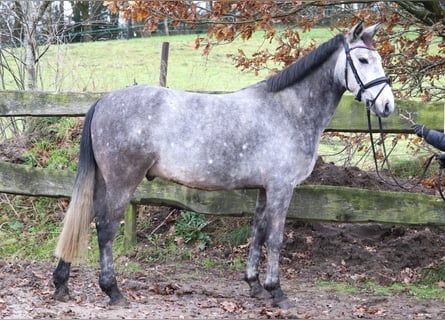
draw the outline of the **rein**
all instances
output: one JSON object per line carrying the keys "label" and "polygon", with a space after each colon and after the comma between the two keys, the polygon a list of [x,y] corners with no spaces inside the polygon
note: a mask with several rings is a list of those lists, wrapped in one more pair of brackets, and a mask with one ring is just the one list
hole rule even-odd
{"label": "rein", "polygon": [[[426,173],[430,166],[433,159],[439,157],[435,154],[429,157],[425,162],[423,166],[423,170],[421,175],[415,183],[409,188],[405,187],[405,186],[412,181],[408,181],[402,184],[398,181],[396,177],[392,174],[384,141],[384,136],[381,118],[378,116],[379,122],[379,128],[380,138],[382,145],[383,152],[384,158],[382,167],[386,162],[390,176],[395,183],[392,183],[383,178],[380,172],[379,167],[377,161],[377,157],[374,139],[373,140],[372,130],[370,110],[371,109],[367,108],[367,115],[368,127],[373,155],[374,163],[376,172],[378,177],[385,183],[391,186],[395,186],[408,191],[413,189],[418,186],[425,177]],[[442,197],[445,202],[445,198],[440,191]],[[439,178],[440,181],[440,175]]]}

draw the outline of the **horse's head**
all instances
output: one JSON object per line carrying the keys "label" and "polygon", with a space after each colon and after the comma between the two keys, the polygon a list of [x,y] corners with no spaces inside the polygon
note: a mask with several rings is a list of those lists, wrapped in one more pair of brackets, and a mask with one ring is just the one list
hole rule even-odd
{"label": "horse's head", "polygon": [[363,27],[361,22],[352,28],[349,34],[345,36],[343,52],[339,55],[336,66],[336,74],[345,88],[354,94],[357,100],[364,102],[372,113],[381,117],[388,117],[394,110],[394,97],[390,85],[390,81],[385,75],[381,62],[380,56],[372,44],[372,39],[380,27],[380,23],[366,28]]}

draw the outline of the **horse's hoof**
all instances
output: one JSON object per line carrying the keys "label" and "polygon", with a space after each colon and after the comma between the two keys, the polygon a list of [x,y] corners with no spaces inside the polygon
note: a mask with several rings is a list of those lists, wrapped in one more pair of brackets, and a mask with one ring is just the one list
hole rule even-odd
{"label": "horse's hoof", "polygon": [[121,298],[111,300],[110,298],[109,306],[127,307],[131,304],[123,297]]}
{"label": "horse's hoof", "polygon": [[281,309],[286,310],[295,307],[295,305],[286,297],[281,297],[278,301],[274,299],[273,302],[273,306]]}
{"label": "horse's hoof", "polygon": [[69,291],[67,286],[61,285],[63,286],[57,287],[53,296],[53,299],[62,302],[67,302],[70,298]]}
{"label": "horse's hoof", "polygon": [[250,296],[258,299],[263,300],[270,299],[272,295],[271,294],[270,292],[266,290],[259,284],[252,286],[250,292]]}

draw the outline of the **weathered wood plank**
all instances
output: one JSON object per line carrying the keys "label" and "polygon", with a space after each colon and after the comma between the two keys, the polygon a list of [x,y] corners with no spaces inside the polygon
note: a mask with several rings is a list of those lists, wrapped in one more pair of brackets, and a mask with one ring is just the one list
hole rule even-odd
{"label": "weathered wood plank", "polygon": [[[399,192],[383,192],[345,187],[323,186],[299,186],[295,190],[288,214],[289,219],[332,222],[371,222],[416,225],[445,225],[445,203],[438,197],[428,195]],[[203,191],[189,188],[157,179],[151,182],[145,181],[139,186],[132,199],[133,203],[173,206],[207,214],[240,216],[253,213],[257,190]],[[70,197],[75,174],[72,172],[48,169],[29,168],[28,166],[0,162],[0,192],[37,196],[60,197]]]}
{"label": "weathered wood plank", "polygon": [[[38,92],[16,91],[0,91],[0,116],[83,116],[89,108],[102,94],[100,93],[58,93]],[[382,119],[383,127],[385,132],[400,133],[398,132],[412,133],[411,125],[401,118],[400,114],[412,113],[415,121],[426,125],[431,128],[439,130],[443,130],[443,105],[440,103],[434,103],[408,102],[396,101],[396,114],[388,118]],[[326,130],[328,131],[359,132],[366,132],[368,129],[365,105],[356,101],[349,95],[345,95],[342,100]],[[373,116],[372,123],[375,132],[378,130],[378,120]]]}
{"label": "weathered wood plank", "polygon": [[55,93],[36,91],[0,91],[0,116],[84,116],[89,108],[102,94],[100,93]]}
{"label": "weathered wood plank", "polygon": [[317,220],[321,221],[348,222],[360,223],[369,222],[385,223],[403,225],[445,225],[445,202],[439,197],[424,194],[401,192],[387,192],[353,188],[348,187],[318,186],[305,186],[297,188],[290,206],[288,217],[311,221]]}
{"label": "weathered wood plank", "polygon": [[58,170],[34,168],[23,165],[9,163],[0,161],[0,192],[22,195],[35,196],[60,197],[71,197],[75,174],[74,172],[66,170]]}

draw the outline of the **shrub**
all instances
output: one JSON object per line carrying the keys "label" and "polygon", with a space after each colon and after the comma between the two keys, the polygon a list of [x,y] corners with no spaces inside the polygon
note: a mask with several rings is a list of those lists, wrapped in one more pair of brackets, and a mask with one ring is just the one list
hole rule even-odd
{"label": "shrub", "polygon": [[210,243],[210,237],[203,230],[210,222],[206,220],[204,215],[189,211],[182,211],[180,217],[176,220],[175,227],[176,235],[184,240],[185,243],[191,243],[195,241],[199,243],[199,249],[204,250],[206,246]]}

